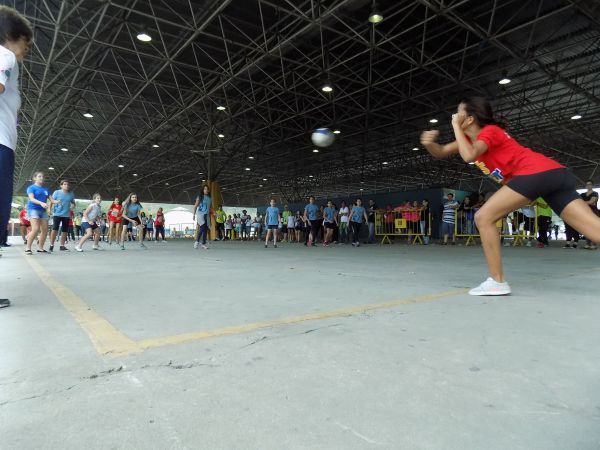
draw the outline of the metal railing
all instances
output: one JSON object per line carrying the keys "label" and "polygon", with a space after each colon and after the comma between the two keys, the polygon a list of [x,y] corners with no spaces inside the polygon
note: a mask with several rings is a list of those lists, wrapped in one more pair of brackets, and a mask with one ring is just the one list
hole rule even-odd
{"label": "metal railing", "polygon": [[427,243],[431,232],[432,217],[430,213],[425,214],[423,210],[419,208],[401,209],[396,208],[394,211],[375,211],[375,236],[381,236],[381,244],[388,243],[392,243],[390,237],[406,237],[409,243],[413,245]]}

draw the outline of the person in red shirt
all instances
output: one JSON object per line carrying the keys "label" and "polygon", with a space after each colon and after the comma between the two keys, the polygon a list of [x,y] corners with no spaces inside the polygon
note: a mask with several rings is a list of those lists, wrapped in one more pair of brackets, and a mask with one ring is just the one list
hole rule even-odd
{"label": "person in red shirt", "polygon": [[159,236],[162,237],[162,243],[166,242],[165,239],[165,220],[163,210],[161,206],[156,213],[155,226],[155,241],[160,243]]}
{"label": "person in red shirt", "polygon": [[31,224],[30,223],[30,222],[27,218],[27,212],[26,208],[22,208],[19,214],[20,228],[20,230],[21,236],[25,244],[27,243],[27,234],[29,233]]}
{"label": "person in red shirt", "polygon": [[113,201],[108,210],[108,215],[107,213],[109,227],[108,232],[108,239],[109,245],[112,245],[112,241],[114,240],[118,242],[120,234],[121,229],[122,211],[122,207],[119,197],[115,197]]}
{"label": "person in red shirt", "polygon": [[554,160],[521,145],[505,131],[495,119],[490,103],[483,97],[472,97],[462,101],[452,119],[452,125],[456,140],[443,146],[437,143],[438,131],[424,131],[421,136],[421,142],[432,156],[442,159],[458,153],[466,163],[473,163],[485,174],[502,185],[477,212],[475,217],[488,267],[491,276],[479,286],[469,291],[470,295],[506,295],[512,292],[504,277],[501,256],[501,247],[496,222],[511,212],[529,204],[538,197],[543,197],[555,212],[574,228],[596,242],[600,242],[600,218],[593,213],[576,191],[576,179],[568,169]]}

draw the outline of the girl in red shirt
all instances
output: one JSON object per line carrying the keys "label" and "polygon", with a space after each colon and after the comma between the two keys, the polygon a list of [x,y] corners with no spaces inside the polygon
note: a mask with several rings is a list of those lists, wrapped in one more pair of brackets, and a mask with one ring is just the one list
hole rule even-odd
{"label": "girl in red shirt", "polygon": [[118,242],[120,234],[121,221],[122,217],[122,207],[119,197],[115,197],[112,204],[109,207],[107,216],[109,229],[108,230],[108,239],[109,245],[112,245],[112,241],[114,240]]}
{"label": "girl in red shirt", "polygon": [[538,197],[543,197],[556,213],[575,229],[596,242],[600,242],[600,218],[594,215],[576,191],[576,179],[565,167],[554,160],[521,145],[506,132],[495,120],[491,106],[485,98],[475,97],[463,100],[459,105],[457,113],[452,116],[452,125],[456,140],[443,146],[436,142],[439,131],[427,131],[422,133],[421,142],[433,157],[442,159],[458,153],[466,163],[473,163],[484,173],[503,186],[475,214],[475,221],[480,232],[482,244],[491,277],[477,287],[468,292],[472,295],[506,295],[512,292],[504,277],[501,256],[501,248],[496,222],[511,212],[529,204]]}

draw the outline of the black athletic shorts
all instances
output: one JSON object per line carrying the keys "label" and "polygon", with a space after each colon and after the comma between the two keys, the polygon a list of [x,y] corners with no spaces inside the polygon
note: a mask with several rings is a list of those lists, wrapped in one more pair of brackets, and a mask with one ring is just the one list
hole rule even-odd
{"label": "black athletic shorts", "polygon": [[268,226],[268,230],[276,230],[278,229],[278,225],[268,225],[267,228]]}
{"label": "black athletic shorts", "polygon": [[581,198],[576,189],[576,180],[573,174],[567,168],[560,168],[546,171],[535,174],[517,176],[508,182],[507,186],[532,201],[541,196],[555,212],[560,215],[565,207],[574,200]]}
{"label": "black athletic shorts", "polygon": [[324,224],[325,228],[330,229],[335,229],[336,227],[335,228],[335,223],[331,222],[324,222]]}
{"label": "black athletic shorts", "polygon": [[69,226],[70,217],[66,217],[54,216],[53,219],[53,229],[54,231],[58,231],[62,224],[62,227],[61,232],[63,233],[67,233]]}
{"label": "black athletic shorts", "polygon": [[[127,227],[132,229],[133,225],[130,221],[123,218],[122,221],[122,225]],[[138,217],[133,217],[135,218],[129,218],[134,221],[136,225],[138,225],[142,223]]]}
{"label": "black athletic shorts", "polygon": [[284,234],[288,233],[288,227],[286,225],[282,225],[281,230],[282,233]]}

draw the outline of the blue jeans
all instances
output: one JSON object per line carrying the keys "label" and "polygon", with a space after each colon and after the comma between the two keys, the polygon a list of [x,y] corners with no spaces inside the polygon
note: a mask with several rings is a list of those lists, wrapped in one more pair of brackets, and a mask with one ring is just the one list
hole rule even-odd
{"label": "blue jeans", "polygon": [[208,228],[206,221],[204,224],[200,225],[200,226],[197,233],[196,242],[200,242],[201,237],[202,239],[202,244],[205,245],[207,240],[207,236]]}
{"label": "blue jeans", "polygon": [[13,192],[13,182],[15,162],[14,161],[14,154],[13,150],[0,144],[0,244],[3,244],[7,242],[7,228],[10,217]]}
{"label": "blue jeans", "polygon": [[368,227],[369,233],[368,242],[371,243],[375,243],[375,223],[373,222],[368,222]]}

